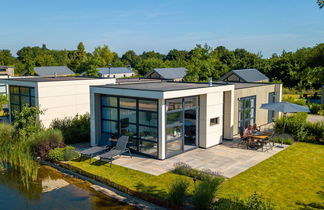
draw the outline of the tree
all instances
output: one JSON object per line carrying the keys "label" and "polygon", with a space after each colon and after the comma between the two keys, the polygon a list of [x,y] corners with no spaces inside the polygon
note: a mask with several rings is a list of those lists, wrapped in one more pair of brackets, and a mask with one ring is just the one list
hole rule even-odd
{"label": "tree", "polygon": [[170,50],[168,54],[167,54],[165,59],[167,60],[176,61],[174,60],[178,61],[182,61],[186,60],[189,56],[187,51],[183,50],[172,49],[174,50]]}
{"label": "tree", "polygon": [[138,74],[143,76],[147,73],[155,68],[161,68],[165,67],[164,63],[161,59],[155,58],[149,58],[141,61],[136,67]]}
{"label": "tree", "polygon": [[35,61],[35,66],[54,66],[56,64],[55,60],[53,56],[49,54],[44,54],[36,56]]}
{"label": "tree", "polygon": [[82,73],[82,69],[80,69],[81,64],[86,61],[87,57],[87,55],[85,51],[85,48],[83,42],[80,42],[77,47],[77,50],[69,54],[68,56],[70,60],[68,67],[72,69],[73,71],[78,73]]}
{"label": "tree", "polygon": [[85,76],[94,77],[98,77],[99,75],[97,67],[94,65],[89,65],[85,73]]}
{"label": "tree", "polygon": [[133,68],[139,63],[141,59],[140,56],[139,56],[132,50],[130,50],[126,52],[122,55],[121,59],[122,61],[127,63],[128,64]]}
{"label": "tree", "polygon": [[41,123],[38,119],[39,115],[45,113],[37,107],[30,107],[26,105],[25,104],[22,108],[21,112],[15,111],[14,111],[13,115],[14,119],[14,123],[13,124],[15,128],[18,133],[18,136],[23,137],[28,137],[38,132],[43,128]]}
{"label": "tree", "polygon": [[101,67],[105,67],[109,65],[107,64],[111,64],[118,58],[117,54],[111,51],[110,50],[107,45],[102,46],[104,47],[97,46],[99,47],[96,47],[93,53],[94,58],[98,60],[100,68]]}
{"label": "tree", "polygon": [[35,65],[33,61],[29,59],[27,59],[26,58],[24,67],[25,71],[24,74],[30,76],[34,76],[35,74],[35,73],[34,69]]}
{"label": "tree", "polygon": [[12,65],[17,62],[18,62],[15,57],[13,57],[10,51],[11,50],[0,50],[0,66],[3,65],[5,66]]}
{"label": "tree", "polygon": [[153,51],[148,51],[146,52],[144,51],[141,56],[144,60],[145,59],[153,58],[162,60],[165,56],[163,54]]}
{"label": "tree", "polygon": [[320,9],[322,9],[324,6],[324,0],[317,0],[317,3]]}

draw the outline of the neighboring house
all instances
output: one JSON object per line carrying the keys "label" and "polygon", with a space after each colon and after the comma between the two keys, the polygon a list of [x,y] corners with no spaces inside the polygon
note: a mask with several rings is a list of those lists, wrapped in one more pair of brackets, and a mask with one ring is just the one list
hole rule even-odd
{"label": "neighboring house", "polygon": [[14,67],[4,66],[0,66],[0,76],[14,76]]}
{"label": "neighboring house", "polygon": [[71,76],[75,74],[74,72],[67,67],[65,66],[43,66],[41,67],[34,67],[35,74],[38,76],[45,77],[62,76]]}
{"label": "neighboring house", "polygon": [[151,71],[152,72],[147,73],[144,77],[150,79],[159,79],[177,81],[181,81],[185,76],[187,72],[187,70],[188,69],[180,67],[182,68],[156,68]]}
{"label": "neighboring house", "polygon": [[[0,66],[0,79],[3,78],[8,78],[14,76],[14,67],[4,66]],[[0,94],[6,94],[6,85],[0,83]]]}
{"label": "neighboring house", "polygon": [[269,78],[267,77],[262,73],[256,69],[241,69],[237,70],[233,70],[222,76],[218,81],[229,82],[269,82]]}
{"label": "neighboring house", "polygon": [[239,131],[239,127],[246,128],[249,124],[253,125],[255,123],[259,126],[266,126],[279,116],[279,112],[269,111],[264,109],[260,109],[261,105],[267,103],[280,102],[282,97],[282,84],[266,83],[254,83],[232,82],[228,82],[224,84],[231,84],[235,86],[234,103],[234,124],[233,133],[238,135]]}
{"label": "neighboring house", "polygon": [[108,68],[98,68],[98,72],[100,76],[101,77],[120,78],[131,77],[135,76],[135,74],[132,69],[133,68],[127,67],[112,67]]}
{"label": "neighboring house", "polygon": [[129,147],[134,151],[159,159],[164,159],[198,147],[208,148],[221,143],[224,138],[229,139],[233,139],[234,85],[220,84],[215,84],[212,86],[202,83],[186,83],[166,81],[155,81],[157,82],[125,83],[112,85],[94,86],[90,86],[91,120],[91,145],[104,144],[109,144],[113,145],[118,137],[122,135],[126,135],[130,136]]}
{"label": "neighboring house", "polygon": [[[0,96],[1,94],[5,94],[7,93],[6,89],[7,91],[6,87],[6,84],[1,84],[0,82]],[[0,79],[6,79],[10,77],[7,75],[0,75]]]}
{"label": "neighboring house", "polygon": [[72,117],[78,114],[83,114],[90,111],[90,103],[89,90],[90,85],[102,85],[115,83],[115,79],[94,78],[78,77],[15,77],[17,78],[4,79],[0,79],[0,83],[8,85],[9,111],[12,121],[12,112],[15,110],[20,111],[23,105],[36,106],[45,111],[44,114],[39,116],[39,120],[41,120],[45,127],[49,127],[49,126],[53,119],[58,118]]}

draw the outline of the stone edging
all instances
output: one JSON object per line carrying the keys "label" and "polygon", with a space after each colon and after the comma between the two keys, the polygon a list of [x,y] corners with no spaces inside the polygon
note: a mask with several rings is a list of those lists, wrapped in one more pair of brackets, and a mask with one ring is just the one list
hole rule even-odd
{"label": "stone edging", "polygon": [[[147,201],[153,204],[155,204],[159,206],[162,206],[169,209],[183,209],[182,207],[176,206],[167,201],[161,199],[146,193],[141,192],[133,190],[130,189],[122,185],[115,183],[108,179],[101,176],[90,173],[79,168],[63,162],[55,162],[58,166],[63,167],[63,168],[83,176],[94,180],[105,185],[107,185],[122,192],[127,194],[128,195],[133,196],[142,200]],[[51,166],[53,165],[55,164],[51,164]]]}

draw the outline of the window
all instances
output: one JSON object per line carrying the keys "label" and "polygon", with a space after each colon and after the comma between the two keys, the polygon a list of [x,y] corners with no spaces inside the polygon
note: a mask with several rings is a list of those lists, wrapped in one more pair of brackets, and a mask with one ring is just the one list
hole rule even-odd
{"label": "window", "polygon": [[13,86],[9,86],[10,102],[11,112],[11,117],[13,117],[13,112],[15,111],[19,112],[23,109],[22,108],[24,105],[29,106],[35,106],[35,89],[32,87]]}
{"label": "window", "polygon": [[102,95],[101,98],[101,111],[102,131],[103,135],[108,135],[112,139],[110,143],[114,144],[116,139],[121,135],[125,135],[129,136],[129,142],[128,147],[138,152],[152,156],[157,157],[158,145],[158,100],[143,99]]}
{"label": "window", "polygon": [[[270,123],[274,121],[274,118],[275,112],[270,110],[268,112],[268,123]],[[268,98],[268,103],[274,103],[275,101],[275,92],[270,92]]]}
{"label": "window", "polygon": [[253,125],[255,122],[255,111],[256,107],[255,106],[256,100],[256,96],[251,96],[249,97],[240,98],[239,100],[238,109],[238,126],[244,129],[245,128],[249,125]]}
{"label": "window", "polygon": [[217,118],[211,118],[210,121],[210,126],[214,125],[219,124],[219,117],[215,117]]}

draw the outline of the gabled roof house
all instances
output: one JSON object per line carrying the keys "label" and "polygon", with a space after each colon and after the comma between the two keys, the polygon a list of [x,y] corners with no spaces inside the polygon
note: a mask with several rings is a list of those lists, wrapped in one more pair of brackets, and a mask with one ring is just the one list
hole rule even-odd
{"label": "gabled roof house", "polygon": [[34,70],[36,75],[39,76],[45,77],[50,76],[68,76],[76,74],[66,66],[43,66],[41,67],[35,67]]}
{"label": "gabled roof house", "polygon": [[269,82],[269,78],[259,71],[260,70],[254,69],[239,69],[237,70],[233,70],[222,76],[219,80],[219,81],[230,82]]}
{"label": "gabled roof house", "polygon": [[97,68],[99,73],[100,77],[105,77],[120,78],[131,77],[135,75],[135,74],[132,69],[133,68],[127,67],[110,67],[106,68]]}
{"label": "gabled roof house", "polygon": [[178,68],[156,68],[151,71],[145,75],[145,78],[152,79],[160,79],[176,81],[180,81],[183,79],[187,72],[187,69],[182,67]]}

